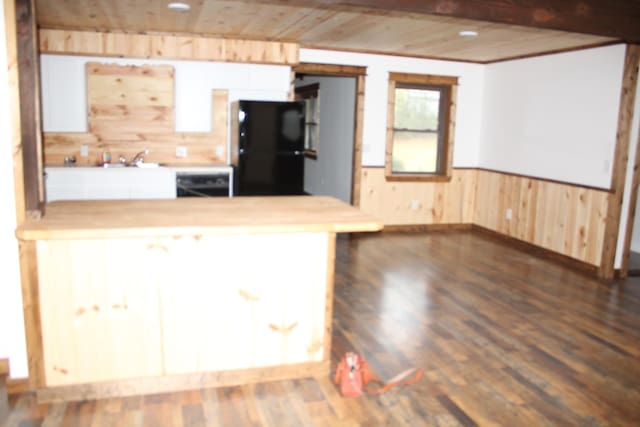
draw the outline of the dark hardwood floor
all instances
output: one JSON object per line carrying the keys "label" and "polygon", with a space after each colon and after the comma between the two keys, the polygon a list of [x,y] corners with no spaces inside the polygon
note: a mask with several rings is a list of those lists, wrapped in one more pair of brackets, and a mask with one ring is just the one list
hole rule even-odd
{"label": "dark hardwood floor", "polygon": [[37,405],[32,394],[12,397],[8,426],[218,426],[379,426],[491,425],[514,426],[640,426],[640,278],[606,284],[473,232],[431,232],[427,233],[389,233],[339,238],[335,296],[333,356],[334,367],[346,350],[363,352],[378,375],[386,379],[411,366],[423,367],[425,376],[412,386],[396,388],[380,396],[341,398],[330,378],[289,381],[178,393],[63,404]]}
{"label": "dark hardwood floor", "polygon": [[640,276],[640,253],[632,251],[630,253],[628,264],[628,275],[633,277]]}

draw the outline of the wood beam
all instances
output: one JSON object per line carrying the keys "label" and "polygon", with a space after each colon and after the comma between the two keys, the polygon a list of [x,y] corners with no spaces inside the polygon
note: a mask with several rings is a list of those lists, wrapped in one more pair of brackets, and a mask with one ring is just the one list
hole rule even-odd
{"label": "wood beam", "polygon": [[21,124],[22,136],[22,151],[24,186],[24,201],[27,216],[39,216],[42,212],[44,198],[43,194],[42,171],[42,153],[41,132],[39,63],[35,8],[35,0],[16,0],[17,42]]}
{"label": "wood beam", "polygon": [[368,9],[372,12],[383,13],[407,13],[428,14],[532,27],[590,34],[618,38],[630,43],[640,42],[640,3],[636,1],[612,0],[567,0],[563,1],[551,0],[454,0],[399,0],[395,1],[383,0],[258,0],[259,2],[273,4],[285,4],[289,6],[311,7],[346,10],[353,9]]}
{"label": "wood beam", "polygon": [[638,77],[640,58],[640,45],[627,45],[620,100],[617,135],[614,158],[611,187],[605,222],[605,230],[603,240],[603,248],[600,267],[598,273],[599,277],[606,280],[611,280],[614,276],[614,266],[619,230],[628,160],[637,81]]}

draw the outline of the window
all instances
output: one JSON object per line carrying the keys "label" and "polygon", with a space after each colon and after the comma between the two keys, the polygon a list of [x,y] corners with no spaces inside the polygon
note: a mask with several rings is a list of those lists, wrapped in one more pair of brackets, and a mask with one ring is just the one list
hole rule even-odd
{"label": "window", "polygon": [[451,173],[451,165],[453,144],[455,100],[457,77],[436,76],[398,73],[389,73],[389,93],[386,158],[386,177],[390,180],[449,180]]}
{"label": "window", "polygon": [[320,106],[319,101],[319,84],[312,84],[306,86],[296,87],[295,92],[296,96],[296,100],[302,100],[305,104],[305,157],[317,158],[319,139]]}

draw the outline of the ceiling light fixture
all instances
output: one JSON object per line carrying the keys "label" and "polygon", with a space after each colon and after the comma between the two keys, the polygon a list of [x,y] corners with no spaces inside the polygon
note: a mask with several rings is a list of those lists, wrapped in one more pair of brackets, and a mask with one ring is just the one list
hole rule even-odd
{"label": "ceiling light fixture", "polygon": [[182,2],[172,2],[167,5],[168,9],[176,11],[186,11],[190,10],[190,5],[186,3]]}
{"label": "ceiling light fixture", "polygon": [[459,32],[459,36],[461,37],[465,37],[470,38],[477,37],[479,33],[477,31],[469,30],[464,30]]}

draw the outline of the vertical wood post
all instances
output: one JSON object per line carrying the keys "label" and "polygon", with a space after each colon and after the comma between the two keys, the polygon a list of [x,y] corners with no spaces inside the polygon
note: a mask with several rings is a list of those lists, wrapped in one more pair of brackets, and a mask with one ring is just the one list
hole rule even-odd
{"label": "vertical wood post", "polygon": [[352,165],[352,189],[351,202],[353,206],[359,207],[360,203],[361,180],[362,166],[362,148],[363,140],[364,118],[365,75],[358,75],[356,82],[355,125],[355,132],[354,147]]}
{"label": "vertical wood post", "polygon": [[[640,130],[639,128],[638,138],[636,142],[636,152],[633,167],[633,171],[632,184],[629,190],[629,205],[627,217],[627,225],[625,231],[622,260],[620,271],[620,277],[624,278],[628,277],[629,264],[629,260],[631,249],[631,242],[633,235],[634,220],[636,213],[636,207],[638,196],[638,190],[640,187]],[[640,115],[640,111],[633,113]]]}
{"label": "vertical wood post", "polygon": [[630,138],[638,73],[638,66],[640,59],[640,45],[627,45],[624,68],[618,119],[617,136],[614,157],[611,185],[611,189],[606,216],[605,229],[603,241],[603,249],[600,266],[598,270],[598,276],[603,279],[610,280],[614,278],[614,266],[622,206],[629,153]]}
{"label": "vertical wood post", "polygon": [[17,40],[18,64],[20,95],[20,106],[22,137],[22,151],[25,207],[27,216],[40,216],[43,207],[42,158],[40,104],[40,89],[38,48],[35,7],[35,0],[16,0]]}

